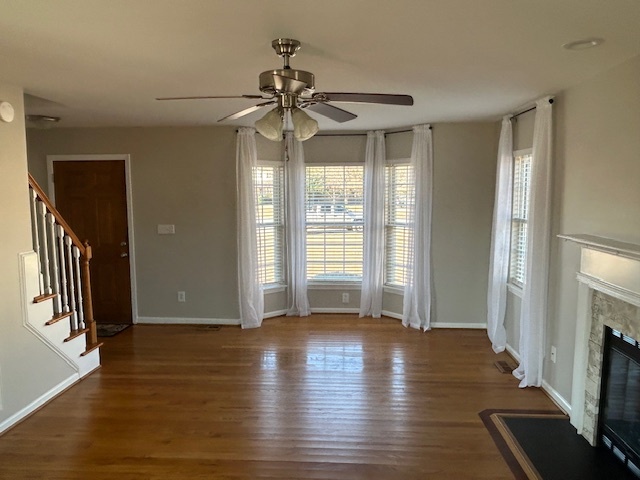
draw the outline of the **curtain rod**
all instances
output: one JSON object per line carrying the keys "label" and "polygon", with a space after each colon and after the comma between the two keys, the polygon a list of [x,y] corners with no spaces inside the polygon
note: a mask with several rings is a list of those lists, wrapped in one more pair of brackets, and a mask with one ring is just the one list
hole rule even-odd
{"label": "curtain rod", "polygon": [[[536,109],[536,106],[534,106],[530,108],[513,115],[512,116],[511,118],[515,118],[526,113]],[[549,103],[552,104],[554,103],[554,99],[552,98],[553,99],[549,99]]]}
{"label": "curtain rod", "polygon": [[[314,137],[323,136],[365,136],[368,134],[366,133],[319,133],[314,136]],[[388,135],[402,133],[412,132],[414,130],[410,129],[404,129],[406,130],[402,130],[390,132],[385,132],[385,136]],[[432,130],[433,126],[429,126],[429,129]]]}
{"label": "curtain rod", "polygon": [[[368,133],[319,133],[313,136],[315,137],[324,136],[328,137],[332,136],[333,137],[337,137],[344,136],[342,137],[355,136],[366,136]],[[385,132],[385,136],[388,135],[402,133],[412,132],[412,129],[407,129],[405,130],[396,131],[390,132]],[[430,125],[429,128],[431,130],[434,128]],[[238,131],[236,128],[236,134]]]}

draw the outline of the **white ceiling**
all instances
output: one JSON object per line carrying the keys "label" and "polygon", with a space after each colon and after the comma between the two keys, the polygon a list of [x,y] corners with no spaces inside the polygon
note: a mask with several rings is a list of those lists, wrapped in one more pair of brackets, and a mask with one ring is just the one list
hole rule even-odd
{"label": "white ceiling", "polygon": [[[155,97],[168,96],[258,94],[258,73],[282,66],[271,47],[271,40],[280,37],[300,39],[302,47],[291,66],[315,73],[317,91],[403,93],[414,95],[414,107],[339,104],[360,117],[341,125],[316,115],[323,130],[357,130],[400,127],[429,122],[495,119],[543,95],[558,92],[640,54],[640,0],[628,0],[202,0],[3,0],[0,6],[0,81],[23,86],[27,94],[27,112],[62,116],[60,126],[212,125],[220,118],[255,103],[247,99],[156,102]],[[586,51],[567,51],[561,44],[588,37],[604,37],[604,45]],[[249,126],[264,113],[258,112],[228,124]]]}

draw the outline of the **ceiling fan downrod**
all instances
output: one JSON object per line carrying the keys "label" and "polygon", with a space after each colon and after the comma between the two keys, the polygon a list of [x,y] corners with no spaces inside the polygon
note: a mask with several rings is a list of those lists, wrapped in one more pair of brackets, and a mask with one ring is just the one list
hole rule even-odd
{"label": "ceiling fan downrod", "polygon": [[270,70],[261,73],[259,77],[259,85],[260,91],[267,95],[278,96],[287,94],[300,95],[312,95],[315,90],[315,82],[314,75],[310,72],[294,69],[289,66],[289,59],[294,56],[299,49],[301,45],[299,41],[294,39],[286,39],[280,38],[272,41],[272,46],[278,56],[283,58],[284,65],[282,69]]}
{"label": "ceiling fan downrod", "polygon": [[275,51],[277,55],[283,58],[284,69],[290,69],[289,60],[290,58],[295,56],[297,51],[300,49],[301,44],[298,40],[292,39],[279,38],[272,41],[272,47]]}

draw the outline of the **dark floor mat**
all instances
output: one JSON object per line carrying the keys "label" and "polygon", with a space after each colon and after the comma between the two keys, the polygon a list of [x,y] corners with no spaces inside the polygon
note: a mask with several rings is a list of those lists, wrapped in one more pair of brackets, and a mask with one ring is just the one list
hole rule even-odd
{"label": "dark floor mat", "polygon": [[97,336],[100,337],[112,337],[126,329],[131,325],[128,324],[96,324]]}
{"label": "dark floor mat", "polygon": [[636,476],[606,450],[592,447],[575,429],[570,423],[568,417],[557,412],[508,411],[484,410],[480,415],[499,449],[517,479],[568,480],[637,480]]}

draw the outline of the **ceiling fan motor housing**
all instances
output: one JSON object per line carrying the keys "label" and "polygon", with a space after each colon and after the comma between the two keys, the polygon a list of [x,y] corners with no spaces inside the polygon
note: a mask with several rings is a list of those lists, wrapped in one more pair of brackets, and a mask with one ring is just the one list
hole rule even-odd
{"label": "ceiling fan motor housing", "polygon": [[[279,69],[262,72],[259,77],[260,90],[267,95],[275,95],[291,93],[302,95],[311,95],[315,90],[315,80],[314,75],[310,72],[292,69]],[[275,84],[274,75],[290,78],[299,81],[303,82],[307,85],[302,92],[296,92],[278,89]]]}

